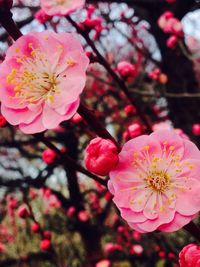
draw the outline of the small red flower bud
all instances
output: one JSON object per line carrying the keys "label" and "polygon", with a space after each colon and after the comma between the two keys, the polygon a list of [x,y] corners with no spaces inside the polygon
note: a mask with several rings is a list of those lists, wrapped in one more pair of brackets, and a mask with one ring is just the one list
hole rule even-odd
{"label": "small red flower bud", "polygon": [[177,36],[173,35],[171,35],[167,40],[166,44],[168,48],[173,49],[176,47],[178,39],[177,40]]}
{"label": "small red flower bud", "polygon": [[99,137],[97,137],[90,142],[86,149],[85,156],[85,164],[87,169],[92,172],[98,175],[104,176],[106,175],[114,168],[118,161],[118,150],[117,148],[113,142],[107,139],[103,139]]}
{"label": "small red flower bud", "polygon": [[136,113],[136,108],[132,105],[128,105],[124,108],[125,114],[126,112],[127,116],[131,115],[135,115]]}
{"label": "small red flower bud", "polygon": [[17,213],[20,218],[26,218],[30,216],[30,213],[27,207],[25,206],[20,206],[18,209]]}
{"label": "small red flower bud", "polygon": [[194,135],[199,136],[200,134],[200,124],[193,124],[192,129],[192,131]]}
{"label": "small red flower bud", "polygon": [[55,160],[57,156],[56,152],[54,152],[54,151],[50,149],[47,149],[43,151],[42,156],[42,160],[47,164],[52,164]]}
{"label": "small red flower bud", "polygon": [[135,65],[134,65],[129,62],[125,61],[120,61],[122,62],[119,62],[117,66],[117,70],[121,77],[126,78],[131,77],[135,77],[137,73],[137,69],[136,69]]}
{"label": "small red flower bud", "polygon": [[179,261],[180,267],[188,267],[192,266],[196,267],[199,266],[200,262],[200,246],[194,244],[190,244],[186,246],[185,246],[182,250],[179,255]]}
{"label": "small red flower bud", "polygon": [[3,117],[5,116],[0,115],[0,127],[2,127],[6,126],[7,122],[7,120]]}
{"label": "small red flower bud", "polygon": [[142,134],[143,130],[141,124],[137,123],[135,123],[131,124],[128,128],[128,132],[130,137],[133,138],[134,138]]}
{"label": "small red flower bud", "polygon": [[44,234],[45,239],[51,240],[51,238],[52,236],[50,231],[45,231]]}
{"label": "small red flower bud", "polygon": [[38,233],[40,229],[40,228],[39,224],[35,223],[33,225],[32,223],[31,230],[33,233]]}
{"label": "small red flower bud", "polygon": [[48,250],[51,246],[51,241],[47,239],[43,239],[40,243],[40,246],[41,250]]}

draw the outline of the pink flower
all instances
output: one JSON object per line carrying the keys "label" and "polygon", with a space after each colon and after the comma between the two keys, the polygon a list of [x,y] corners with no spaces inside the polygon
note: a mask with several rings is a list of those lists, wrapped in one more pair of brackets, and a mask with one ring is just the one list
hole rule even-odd
{"label": "pink flower", "polygon": [[54,163],[54,162],[57,157],[57,156],[56,152],[51,149],[45,149],[42,153],[42,159],[46,164],[50,164]]}
{"label": "pink flower", "polygon": [[122,61],[118,63],[117,68],[118,73],[124,78],[133,77],[135,77],[137,73],[137,70],[135,66],[129,62],[125,61]]}
{"label": "pink flower", "polygon": [[143,247],[142,246],[138,244],[139,245],[132,245],[130,252],[132,254],[134,254],[139,255],[143,253]]}
{"label": "pink flower", "polygon": [[76,210],[74,206],[73,206],[69,207],[69,209],[67,211],[67,215],[68,217],[72,217],[75,213]]}
{"label": "pink flower", "polygon": [[109,260],[105,259],[102,260],[96,263],[95,267],[110,267],[111,266],[111,262]]}
{"label": "pink flower", "polygon": [[44,11],[45,10],[40,9],[40,10],[36,12],[34,16],[37,21],[42,24],[51,19],[51,16],[47,15]]}
{"label": "pink flower", "polygon": [[143,130],[141,124],[139,123],[135,123],[131,124],[128,128],[128,132],[130,137],[133,138],[134,138],[142,134]]}
{"label": "pink flower", "polygon": [[200,265],[200,246],[198,246],[194,244],[190,244],[186,246],[185,246],[182,250],[179,255],[179,261],[180,267],[199,267]]}
{"label": "pink flower", "polygon": [[40,227],[38,223],[33,223],[31,227],[31,231],[34,233],[38,233],[40,229]]}
{"label": "pink flower", "polygon": [[42,8],[48,15],[53,16],[57,15],[58,16],[63,16],[68,14],[78,9],[82,8],[85,4],[85,0],[41,0],[41,6]]}
{"label": "pink flower", "polygon": [[89,212],[86,210],[82,210],[84,211],[80,211],[78,214],[78,217],[80,221],[85,222],[89,220]]}
{"label": "pink flower", "polygon": [[200,179],[199,175],[200,167],[200,152],[196,146],[188,140],[182,138],[172,130],[161,130],[155,132],[148,136],[144,135],[129,141],[124,145],[119,155],[119,161],[117,166],[109,174],[110,178],[108,185],[110,191],[114,196],[113,201],[119,209],[122,216],[132,228],[139,232],[144,233],[157,230],[168,232],[176,231],[186,225],[196,216],[200,209]]}
{"label": "pink flower", "polygon": [[25,205],[23,205],[19,207],[17,213],[20,218],[26,218],[30,216],[30,213],[28,209]]}
{"label": "pink flower", "polygon": [[176,18],[175,18],[173,13],[169,11],[166,11],[159,17],[158,22],[158,26],[166,33],[170,33],[180,37],[184,36],[183,35],[183,31],[181,21]]}
{"label": "pink flower", "polygon": [[37,33],[31,33],[18,39],[8,50],[5,60],[0,66],[0,87],[1,91],[0,96],[2,114],[11,125],[19,125],[19,128],[25,133],[34,133],[41,132],[47,129],[54,129],[63,121],[70,119],[75,113],[79,105],[79,96],[85,86],[86,78],[86,69],[89,63],[87,58],[80,43],[73,34],[65,33],[55,33],[48,31]]}
{"label": "pink flower", "polygon": [[192,127],[192,131],[194,135],[199,136],[200,134],[200,124],[196,123],[197,124],[193,124]]}
{"label": "pink flower", "polygon": [[51,246],[51,241],[48,239],[44,239],[40,242],[40,246],[41,250],[45,250],[44,251],[48,250]]}
{"label": "pink flower", "polygon": [[106,244],[104,248],[104,251],[110,253],[116,251],[122,251],[123,249],[121,245],[117,244],[115,244],[110,242]]}
{"label": "pink flower", "polygon": [[177,43],[177,36],[176,35],[172,35],[167,39],[167,43],[166,44],[168,48],[173,49],[176,47]]}
{"label": "pink flower", "polygon": [[97,137],[92,140],[89,144],[86,149],[85,156],[85,164],[87,169],[92,172],[99,175],[104,176],[106,175],[114,168],[118,161],[118,150],[114,143],[111,141],[107,139],[103,139],[99,137]]}
{"label": "pink flower", "polygon": [[7,122],[7,120],[3,117],[5,116],[0,115],[0,127],[2,127],[6,126]]}

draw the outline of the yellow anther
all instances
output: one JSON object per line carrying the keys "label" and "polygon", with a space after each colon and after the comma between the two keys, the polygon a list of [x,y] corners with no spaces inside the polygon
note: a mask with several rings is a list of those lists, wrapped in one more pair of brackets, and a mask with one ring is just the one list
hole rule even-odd
{"label": "yellow anther", "polygon": [[69,60],[68,58],[66,63],[70,66],[74,66],[75,65],[75,61],[74,60],[69,58]]}
{"label": "yellow anther", "polygon": [[33,44],[31,43],[29,43],[28,46],[30,49],[33,49]]}
{"label": "yellow anther", "polygon": [[52,95],[48,96],[48,99],[52,104],[54,100],[54,97],[55,96]]}
{"label": "yellow anther", "polygon": [[172,151],[176,148],[174,146],[170,146],[169,149],[170,150]]}
{"label": "yellow anther", "polygon": [[141,149],[145,150],[149,150],[150,146],[148,145],[145,146]]}
{"label": "yellow anther", "polygon": [[143,202],[140,198],[137,202],[139,202],[137,203],[141,205]]}
{"label": "yellow anther", "polygon": [[19,53],[20,51],[19,47],[18,49],[17,47],[15,50],[16,53]]}

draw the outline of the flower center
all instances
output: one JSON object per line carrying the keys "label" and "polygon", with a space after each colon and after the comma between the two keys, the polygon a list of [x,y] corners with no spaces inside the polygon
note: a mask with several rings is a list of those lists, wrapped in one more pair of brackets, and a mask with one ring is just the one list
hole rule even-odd
{"label": "flower center", "polygon": [[29,46],[32,50],[30,57],[24,55],[24,56],[17,58],[17,62],[21,64],[20,68],[18,69],[13,68],[11,72],[7,77],[7,82],[12,85],[14,85],[14,97],[20,99],[21,99],[21,103],[27,102],[31,104],[37,103],[39,101],[47,101],[52,103],[54,99],[54,95],[59,93],[59,89],[58,86],[60,82],[59,75],[52,71],[51,66],[46,57],[44,53],[38,49],[33,49],[32,44],[29,44]]}
{"label": "flower center", "polygon": [[169,188],[170,182],[170,177],[166,172],[160,171],[154,171],[149,174],[149,175],[146,179],[147,187],[151,188],[152,189],[157,192],[163,192]]}
{"label": "flower center", "polygon": [[58,5],[62,5],[67,1],[65,0],[56,0],[56,1]]}

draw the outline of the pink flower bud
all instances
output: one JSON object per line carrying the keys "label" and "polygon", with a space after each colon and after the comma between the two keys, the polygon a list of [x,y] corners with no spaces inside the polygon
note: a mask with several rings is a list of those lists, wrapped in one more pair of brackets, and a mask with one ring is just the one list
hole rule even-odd
{"label": "pink flower bud", "polygon": [[38,223],[33,223],[31,227],[31,231],[34,233],[38,233],[40,229],[40,227]]}
{"label": "pink flower bud", "polygon": [[104,251],[108,253],[110,253],[116,251],[122,251],[123,249],[121,245],[117,244],[115,244],[110,242],[106,244],[104,248]]}
{"label": "pink flower bud", "polygon": [[107,139],[103,139],[99,137],[97,137],[90,142],[86,149],[85,156],[85,164],[87,169],[92,172],[98,175],[104,176],[106,175],[114,168],[118,161],[118,150],[117,148],[113,142]]}
{"label": "pink flower bud", "polygon": [[140,245],[133,245],[131,248],[130,253],[132,254],[139,255],[143,253],[143,247]]}
{"label": "pink flower bud", "polygon": [[77,112],[72,118],[72,120],[71,118],[72,122],[76,124],[77,123],[79,123],[84,120],[82,118]]}
{"label": "pink flower bud", "polygon": [[54,151],[50,149],[47,149],[43,151],[42,156],[42,160],[47,164],[52,164],[55,160],[57,156],[56,152],[54,152]]}
{"label": "pink flower bud", "polygon": [[26,206],[20,206],[18,209],[17,213],[20,218],[26,218],[30,216],[30,213]]}
{"label": "pink flower bud", "polygon": [[166,44],[168,48],[173,49],[176,47],[177,43],[177,36],[175,35],[171,35],[167,40]]}
{"label": "pink flower bud", "polygon": [[142,134],[143,130],[141,124],[138,123],[134,123],[128,127],[129,136],[132,138],[134,138]]}
{"label": "pink flower bud", "polygon": [[200,246],[194,244],[190,244],[186,246],[182,249],[182,250],[179,255],[179,261],[180,267],[188,267],[193,266],[195,267],[200,266]]}
{"label": "pink flower bud", "polygon": [[48,15],[43,11],[45,10],[40,9],[40,10],[36,12],[34,16],[35,16],[35,18],[38,22],[42,24],[51,19],[53,17]]}
{"label": "pink flower bud", "polygon": [[47,239],[43,239],[40,243],[40,249],[43,250],[48,250],[51,246],[51,241]]}
{"label": "pink flower bud", "polygon": [[2,127],[6,126],[7,122],[7,120],[3,117],[5,116],[0,115],[0,127]]}
{"label": "pink flower bud", "polygon": [[119,62],[117,66],[117,70],[121,77],[126,78],[131,77],[135,77],[137,73],[137,69],[136,69],[135,65],[134,65],[129,62],[125,61],[120,61],[122,62]]}
{"label": "pink flower bud", "polygon": [[44,234],[45,239],[51,240],[52,235],[50,231],[45,231]]}
{"label": "pink flower bud", "polygon": [[192,131],[194,135],[199,136],[200,134],[200,124],[193,124],[192,129]]}
{"label": "pink flower bud", "polygon": [[78,214],[78,217],[80,221],[85,222],[89,220],[89,212],[86,210],[82,210],[84,211],[80,211]]}
{"label": "pink flower bud", "polygon": [[131,115],[135,115],[136,113],[136,108],[132,105],[128,105],[124,108],[125,114],[126,112],[127,116]]}
{"label": "pink flower bud", "polygon": [[96,263],[95,267],[110,267],[111,266],[111,262],[109,260],[105,259],[102,260]]}
{"label": "pink flower bud", "polygon": [[72,217],[74,214],[76,210],[75,207],[72,206],[68,208],[70,209],[67,210],[67,215],[68,217]]}

